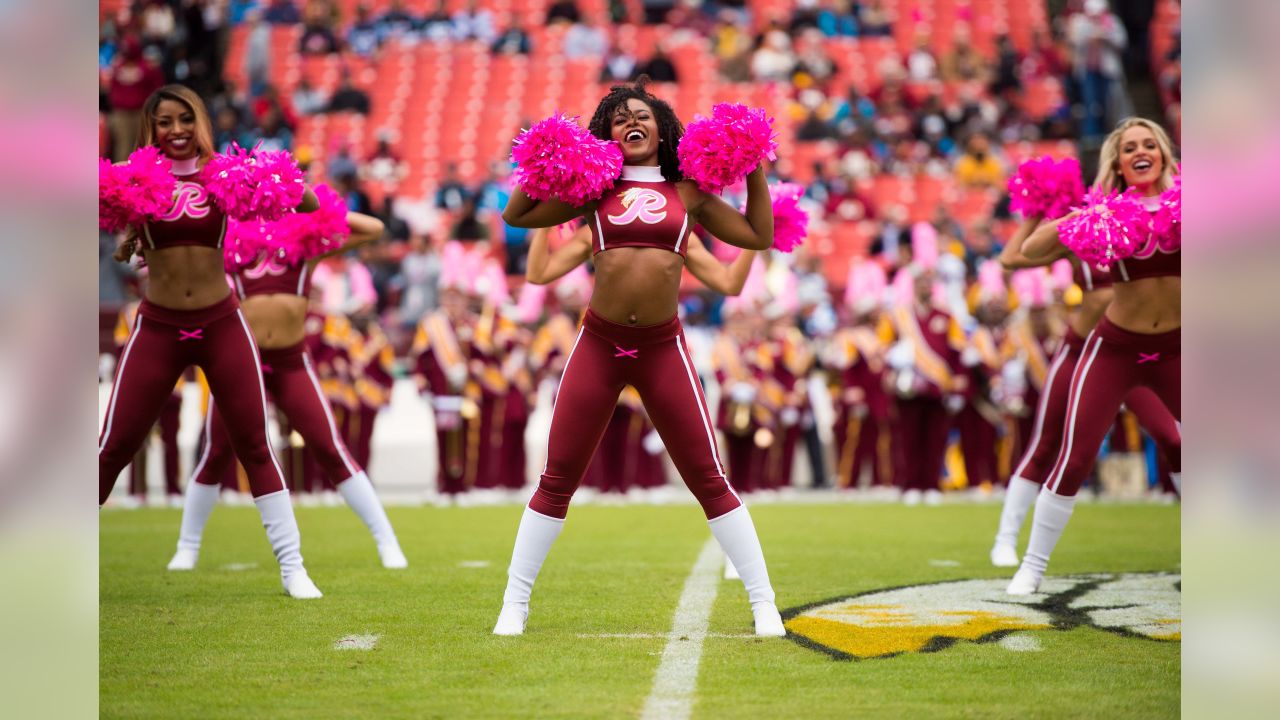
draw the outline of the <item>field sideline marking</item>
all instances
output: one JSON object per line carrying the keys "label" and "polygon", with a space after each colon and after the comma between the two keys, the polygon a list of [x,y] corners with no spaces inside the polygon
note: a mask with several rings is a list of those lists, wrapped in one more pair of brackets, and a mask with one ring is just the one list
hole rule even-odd
{"label": "field sideline marking", "polygon": [[703,547],[685,583],[673,620],[673,626],[656,672],[653,687],[645,703],[641,716],[641,720],[686,720],[691,714],[703,642],[708,634],[709,620],[718,589],[722,564],[722,553],[714,538],[709,538]]}

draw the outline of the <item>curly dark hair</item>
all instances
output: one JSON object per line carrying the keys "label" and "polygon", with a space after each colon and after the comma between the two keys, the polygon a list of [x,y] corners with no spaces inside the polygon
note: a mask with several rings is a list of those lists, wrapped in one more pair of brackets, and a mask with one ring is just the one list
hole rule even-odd
{"label": "curly dark hair", "polygon": [[678,144],[684,133],[683,125],[670,106],[664,101],[651,94],[647,89],[650,80],[647,75],[642,75],[632,84],[614,85],[598,105],[589,125],[589,130],[593,136],[606,141],[612,139],[611,126],[613,116],[620,107],[625,108],[629,99],[637,99],[647,104],[653,111],[657,124],[659,137],[658,158],[660,170],[665,179],[672,182],[683,180],[685,176],[680,172],[677,154]]}

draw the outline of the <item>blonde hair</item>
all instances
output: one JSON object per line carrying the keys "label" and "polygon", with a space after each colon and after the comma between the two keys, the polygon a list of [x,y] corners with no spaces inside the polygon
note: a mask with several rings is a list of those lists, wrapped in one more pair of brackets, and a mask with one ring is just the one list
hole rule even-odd
{"label": "blonde hair", "polygon": [[1101,148],[1097,175],[1094,185],[1105,192],[1124,191],[1128,187],[1119,164],[1120,146],[1122,137],[1126,131],[1135,127],[1147,128],[1153,135],[1160,150],[1162,159],[1162,169],[1156,190],[1163,191],[1171,185],[1177,159],[1174,155],[1172,143],[1166,131],[1158,123],[1144,118],[1130,117],[1120,122],[1116,128],[1108,135]]}
{"label": "blonde hair", "polygon": [[186,106],[192,113],[195,119],[194,141],[201,165],[214,155],[213,133],[211,121],[203,100],[190,88],[177,84],[171,84],[162,87],[151,94],[147,99],[142,109],[142,119],[137,143],[139,147],[156,144],[156,114],[159,104],[166,100],[178,102]]}

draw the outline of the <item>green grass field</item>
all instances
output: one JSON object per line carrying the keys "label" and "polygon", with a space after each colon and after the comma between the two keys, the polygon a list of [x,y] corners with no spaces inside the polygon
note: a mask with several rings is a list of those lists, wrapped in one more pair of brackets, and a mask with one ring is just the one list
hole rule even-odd
{"label": "green grass field", "polygon": [[[684,583],[709,533],[698,507],[689,506],[576,507],[538,580],[525,637],[492,637],[520,508],[390,508],[389,513],[412,566],[406,571],[382,570],[364,526],[345,508],[298,509],[307,567],[326,597],[318,601],[293,601],[282,594],[278,573],[254,508],[219,507],[210,522],[198,570],[174,574],[164,570],[175,544],[179,510],[151,510],[101,513],[100,706],[104,718],[637,717],[648,697]],[[751,632],[751,614],[740,582],[720,581],[697,679],[693,718],[938,718],[1177,717],[1180,692],[1180,642],[1126,636],[1093,627],[1022,631],[1039,650],[1017,653],[999,642],[961,642],[936,652],[909,652],[889,658],[843,661],[795,641],[733,637]],[[963,579],[1009,577],[986,561],[998,504],[902,508],[898,505],[753,505],[781,609],[888,588]],[[1177,506],[1081,505],[1049,568],[1051,574],[1180,571],[1180,524]],[[374,650],[335,650],[335,641],[356,634],[378,634]],[[604,634],[638,634],[644,637],[589,637]]]}

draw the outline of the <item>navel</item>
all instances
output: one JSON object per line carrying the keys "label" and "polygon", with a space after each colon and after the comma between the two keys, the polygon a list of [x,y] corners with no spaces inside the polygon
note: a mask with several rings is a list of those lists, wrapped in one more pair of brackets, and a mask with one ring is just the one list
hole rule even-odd
{"label": "navel", "polygon": [[628,319],[628,323],[634,325],[638,323],[638,319],[635,314],[631,314]]}

